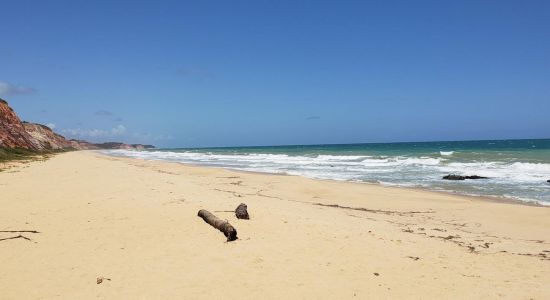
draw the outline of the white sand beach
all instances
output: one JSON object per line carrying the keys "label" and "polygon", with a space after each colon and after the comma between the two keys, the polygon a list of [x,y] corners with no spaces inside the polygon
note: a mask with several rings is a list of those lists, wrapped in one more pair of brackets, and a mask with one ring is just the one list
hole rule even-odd
{"label": "white sand beach", "polygon": [[[300,177],[245,173],[218,169],[104,156],[94,152],[61,153],[47,160],[17,165],[0,173],[0,299],[349,299],[550,299],[550,208],[491,201],[484,199],[409,189],[365,184],[314,180]],[[206,209],[231,223],[238,230],[238,241],[226,242],[224,235],[196,216],[199,209]],[[251,220],[238,220],[232,212],[241,203],[247,203]],[[97,285],[97,277],[106,279]]]}

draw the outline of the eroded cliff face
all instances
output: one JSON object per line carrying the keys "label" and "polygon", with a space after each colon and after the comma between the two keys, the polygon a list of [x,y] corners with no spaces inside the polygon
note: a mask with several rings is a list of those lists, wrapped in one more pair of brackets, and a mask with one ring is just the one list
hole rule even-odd
{"label": "eroded cliff face", "polygon": [[26,122],[21,122],[13,110],[4,99],[0,99],[0,148],[17,148],[35,151],[68,150],[72,149],[77,150],[114,149],[141,150],[155,147],[151,145],[129,144],[114,142],[95,144],[80,140],[68,140],[64,137],[56,133],[50,128],[44,125]]}
{"label": "eroded cliff face", "polygon": [[44,125],[38,124],[33,123],[23,122],[23,126],[27,132],[34,138],[33,143],[36,143],[38,148],[42,150],[58,150],[67,149],[72,147],[71,142],[67,140],[62,136],[53,132],[50,128]]}
{"label": "eroded cliff face", "polygon": [[71,146],[70,147],[76,150],[92,150],[101,149],[94,144],[81,140],[75,140],[73,139],[69,141],[69,142]]}
{"label": "eroded cliff face", "polygon": [[132,144],[128,144],[117,142],[105,142],[107,143],[103,143],[93,144],[96,146],[100,148],[101,149],[115,149],[134,150],[140,150],[156,148],[152,145]]}
{"label": "eroded cliff face", "polygon": [[13,110],[4,99],[0,99],[0,147],[7,148],[18,148],[30,150],[42,150],[38,143],[34,139],[25,129],[22,123]]}

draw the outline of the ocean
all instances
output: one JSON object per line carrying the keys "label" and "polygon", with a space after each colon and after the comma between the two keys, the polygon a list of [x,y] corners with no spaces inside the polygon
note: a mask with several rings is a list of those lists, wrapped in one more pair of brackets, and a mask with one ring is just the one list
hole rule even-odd
{"label": "ocean", "polygon": [[[101,152],[109,155],[192,164],[248,171],[296,175],[320,179],[376,183],[384,185],[425,188],[430,190],[454,192],[469,195],[498,197],[538,203],[544,205],[550,205],[550,158],[550,138],[549,139],[504,140],[425,142],[343,144],[240,147],[159,149],[140,151],[118,150],[106,150]],[[485,176],[489,179],[457,181],[442,180],[442,177],[449,174]]]}

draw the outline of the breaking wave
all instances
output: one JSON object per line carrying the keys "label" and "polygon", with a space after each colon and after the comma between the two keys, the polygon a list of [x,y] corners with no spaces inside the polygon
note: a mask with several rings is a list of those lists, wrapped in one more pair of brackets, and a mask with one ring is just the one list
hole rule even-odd
{"label": "breaking wave", "polygon": [[[297,175],[320,179],[373,182],[391,185],[412,186],[459,192],[469,194],[534,200],[550,206],[550,184],[545,183],[550,177],[550,163],[537,163],[510,161],[485,161],[477,159],[459,160],[453,158],[454,151],[439,151],[440,156],[370,155],[336,155],[308,153],[303,155],[298,155],[263,153],[220,153],[177,150],[173,151],[151,151],[107,150],[102,152],[109,155],[129,157],[150,160],[157,160],[220,167],[238,170]],[[455,182],[442,180],[442,176],[447,174],[471,175],[473,174],[488,177],[490,179]]]}

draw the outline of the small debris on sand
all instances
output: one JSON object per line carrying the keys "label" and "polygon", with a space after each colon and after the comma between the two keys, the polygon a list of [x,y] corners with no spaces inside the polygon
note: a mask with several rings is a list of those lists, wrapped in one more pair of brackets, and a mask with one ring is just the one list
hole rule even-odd
{"label": "small debris on sand", "polygon": [[109,278],[101,277],[97,277],[96,282],[96,284],[100,284],[105,280],[111,281],[111,279]]}

